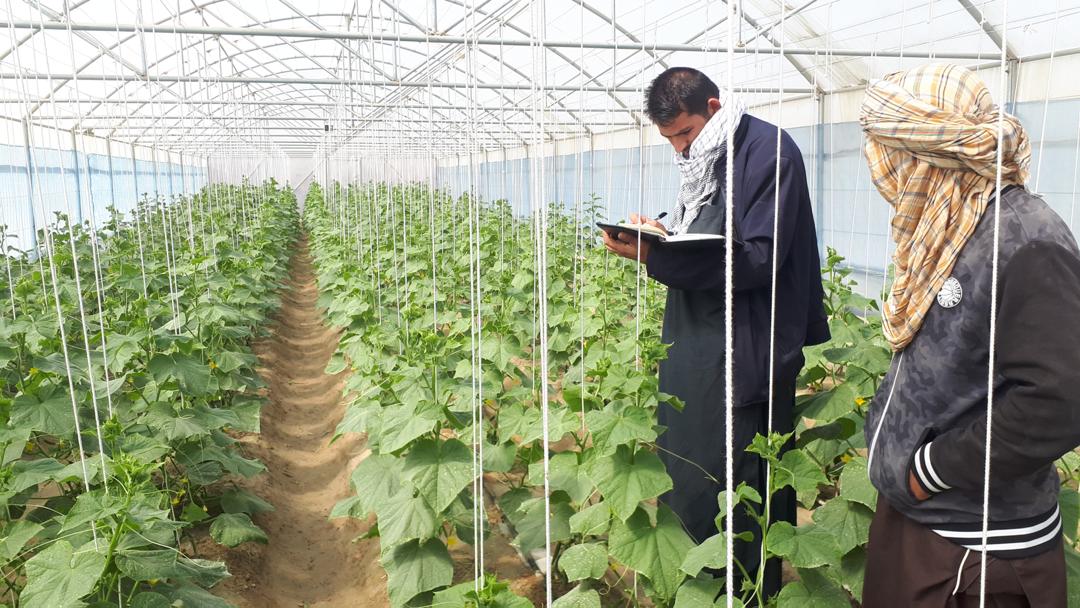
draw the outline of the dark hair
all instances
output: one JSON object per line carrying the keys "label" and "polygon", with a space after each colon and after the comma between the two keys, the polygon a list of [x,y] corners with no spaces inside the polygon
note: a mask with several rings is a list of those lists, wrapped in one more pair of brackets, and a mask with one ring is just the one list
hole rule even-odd
{"label": "dark hair", "polygon": [[646,113],[652,122],[659,125],[669,124],[682,112],[704,116],[708,115],[708,99],[719,97],[719,90],[716,84],[703,73],[697,69],[685,67],[674,67],[666,70],[655,78],[646,91]]}

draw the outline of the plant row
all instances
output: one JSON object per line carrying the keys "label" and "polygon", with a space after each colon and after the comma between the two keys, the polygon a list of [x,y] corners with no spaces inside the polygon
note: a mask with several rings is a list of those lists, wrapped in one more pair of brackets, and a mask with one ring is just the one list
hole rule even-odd
{"label": "plant row", "polygon": [[38,248],[24,252],[8,248],[0,259],[4,269],[0,287],[0,563],[4,563],[1,602],[24,608],[61,608],[83,606],[226,607],[206,590],[228,575],[224,563],[194,558],[196,528],[207,526],[213,539],[228,546],[267,539],[249,517],[271,506],[227,482],[228,478],[258,474],[265,468],[236,449],[238,433],[257,432],[262,396],[251,344],[278,305],[277,295],[300,220],[293,194],[269,182],[260,186],[211,186],[192,196],[163,201],[145,199],[126,217],[113,209],[102,225],[76,224],[59,213],[37,235]]}

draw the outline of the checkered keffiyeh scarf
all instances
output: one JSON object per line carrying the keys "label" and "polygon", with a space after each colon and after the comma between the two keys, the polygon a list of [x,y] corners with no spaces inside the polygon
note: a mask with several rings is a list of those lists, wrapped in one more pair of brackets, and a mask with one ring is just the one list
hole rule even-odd
{"label": "checkered keffiyeh scarf", "polygon": [[890,75],[870,86],[861,107],[860,122],[866,136],[865,151],[874,185],[895,210],[891,235],[895,243],[895,280],[884,308],[884,332],[894,350],[900,351],[914,339],[940,288],[948,278],[961,251],[974,232],[996,190],[999,115],[1002,119],[1002,185],[1023,184],[1029,176],[1030,146],[1026,132],[1018,120],[995,105],[985,84],[970,70],[949,64],[933,64]]}
{"label": "checkered keffiyeh scarf", "polygon": [[674,212],[672,230],[674,234],[684,234],[696,218],[702,206],[707,203],[719,189],[719,180],[714,169],[716,161],[726,153],[728,133],[734,133],[746,111],[745,102],[729,92],[722,92],[720,109],[712,116],[692,143],[688,158],[676,153],[675,160],[681,175],[680,187]]}

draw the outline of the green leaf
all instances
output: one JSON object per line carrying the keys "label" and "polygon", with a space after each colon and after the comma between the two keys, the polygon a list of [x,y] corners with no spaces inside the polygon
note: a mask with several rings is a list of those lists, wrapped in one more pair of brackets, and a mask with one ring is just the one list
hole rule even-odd
{"label": "green leaf", "polygon": [[216,517],[210,526],[210,533],[213,539],[224,546],[235,547],[246,542],[255,542],[266,544],[268,539],[264,531],[255,525],[246,513],[222,513]]}
{"label": "green leaf", "polygon": [[234,608],[228,602],[195,585],[185,584],[177,586],[160,586],[156,588],[163,593],[167,593],[172,602],[174,607],[178,601],[183,608]]}
{"label": "green leaf", "polygon": [[830,566],[828,570],[829,575],[851,593],[857,601],[861,602],[865,573],[866,553],[864,547],[857,547],[843,557],[839,566]]}
{"label": "green leaf", "polygon": [[570,529],[573,534],[585,536],[601,536],[607,533],[611,522],[611,513],[606,503],[598,502],[574,514],[569,520]]}
{"label": "green leaf", "polygon": [[157,430],[170,442],[195,437],[208,435],[213,428],[206,425],[203,420],[197,417],[194,409],[189,408],[178,411],[169,402],[157,402],[148,409],[143,420],[148,426]]}
{"label": "green leaf", "polygon": [[155,379],[160,383],[175,379],[183,392],[191,396],[205,396],[209,394],[209,387],[211,372],[208,362],[201,358],[180,353],[164,354],[153,355],[148,364],[148,368]]}
{"label": "green leaf", "polygon": [[601,603],[599,594],[596,590],[585,588],[579,585],[566,594],[553,601],[552,608],[601,608]]}
{"label": "green leaf", "polygon": [[687,552],[685,558],[681,563],[681,570],[692,577],[697,577],[703,568],[709,568],[720,569],[726,567],[727,554],[726,533],[721,532],[708,538],[699,545]]}
{"label": "green leaf", "polygon": [[800,503],[807,508],[812,508],[818,494],[818,486],[828,484],[829,480],[819,466],[803,451],[796,449],[786,451],[775,471],[773,483],[777,489],[790,486],[795,489]]}
{"label": "green leaf", "polygon": [[[425,604],[423,608],[460,608],[468,606],[476,606],[475,597],[476,581],[467,581],[435,593],[430,604]],[[533,604],[528,600],[515,594],[507,589],[501,589],[486,602],[482,604],[484,608],[534,608]],[[481,582],[481,595],[490,592],[490,583],[485,587],[485,581]],[[499,583],[498,588],[505,587],[504,583]]]}
{"label": "green leaf", "polygon": [[1070,545],[1066,544],[1064,550],[1065,555],[1067,586],[1067,606],[1080,606],[1080,554]]}
{"label": "green leaf", "polygon": [[17,493],[35,486],[46,481],[54,480],[66,468],[63,464],[52,458],[44,458],[33,460],[18,460],[10,468],[12,476],[8,484],[8,490]]}
{"label": "green leaf", "polygon": [[[726,600],[723,604],[717,599],[724,586],[724,580],[708,578],[706,579],[691,579],[684,582],[680,587],[675,597],[674,608],[703,608],[726,607]],[[742,605],[740,601],[736,598],[736,606]]]}
{"label": "green leaf", "polygon": [[412,539],[423,540],[434,537],[437,533],[440,521],[436,513],[422,495],[410,485],[405,485],[392,497],[379,505],[376,509],[382,542],[387,547]]}
{"label": "green leaf", "polygon": [[512,442],[501,443],[497,445],[485,442],[483,457],[483,466],[485,472],[505,473],[510,471],[514,465],[518,450],[517,445]]}
{"label": "green leaf", "polygon": [[61,531],[70,531],[94,521],[100,521],[120,513],[124,508],[124,500],[118,497],[106,495],[103,490],[96,490],[79,495],[74,506],[69,511],[64,518],[64,522]]}
{"label": "green leaf", "polygon": [[1071,541],[1075,541],[1077,537],[1078,525],[1080,525],[1080,493],[1073,489],[1068,487],[1062,487],[1060,491],[1058,500],[1061,513],[1063,530],[1064,535]]}
{"label": "green leaf", "polygon": [[859,397],[858,390],[854,383],[844,382],[832,389],[820,392],[800,401],[799,405],[796,409],[796,413],[800,416],[808,418],[824,424],[831,422],[848,414],[856,409],[855,399]]}
{"label": "green leaf", "polygon": [[[736,513],[739,505],[743,505],[745,508],[752,509],[754,513],[758,513],[758,508],[762,502],[761,496],[756,489],[745,482],[740,482],[733,492],[733,496],[736,507]],[[722,490],[717,493],[718,513],[714,520],[717,530],[724,529],[723,523],[727,516],[727,492]]]}
{"label": "green leaf", "polygon": [[248,367],[252,367],[258,363],[257,357],[251,354],[232,351],[218,351],[213,358],[217,369],[224,373],[230,373],[242,368]]}
{"label": "green leaf", "polygon": [[443,440],[425,439],[416,443],[406,456],[403,470],[405,478],[411,481],[435,511],[442,512],[454,501],[459,493],[473,481],[473,455],[470,449],[457,439]]}
{"label": "green leaf", "polygon": [[534,407],[526,408],[516,403],[512,403],[501,406],[498,413],[498,439],[500,443],[505,443],[516,439],[517,443],[524,445],[540,439],[542,435],[542,428],[541,413],[539,409]]}
{"label": "green leaf", "polygon": [[246,398],[240,399],[235,399],[231,409],[235,413],[238,421],[233,425],[236,430],[253,433],[259,433],[261,430],[261,414],[264,403],[261,398]]}
{"label": "green leaf", "polygon": [[384,551],[381,562],[388,575],[387,587],[392,605],[396,608],[401,606],[419,594],[452,584],[453,565],[445,545],[438,539],[430,539],[425,541],[411,540]]}
{"label": "green leaf", "polygon": [[624,521],[634,513],[641,501],[656,497],[672,488],[672,481],[659,457],[646,449],[640,448],[634,453],[629,446],[619,446],[615,454],[595,460],[589,468],[589,475],[604,497],[604,501],[616,516]]}
{"label": "green leaf", "polygon": [[205,520],[210,517],[204,509],[193,502],[189,502],[184,508],[180,519],[185,522],[192,523],[197,523]]}
{"label": "green leaf", "polygon": [[844,417],[827,424],[820,424],[805,430],[799,435],[796,445],[800,448],[804,447],[814,440],[822,439],[827,440],[845,440],[853,436],[857,430],[857,426],[854,420],[848,417]]}
{"label": "green leaf", "polygon": [[172,604],[166,596],[153,592],[141,592],[133,598],[130,604],[130,608],[171,608]]}
{"label": "green leaf", "polygon": [[587,543],[569,546],[558,559],[558,567],[566,576],[568,581],[573,582],[586,579],[600,579],[608,569],[608,552],[605,545],[598,543]]}
{"label": "green leaf", "polygon": [[155,438],[136,434],[129,434],[124,437],[121,450],[125,455],[133,458],[143,464],[149,464],[154,462],[172,450],[169,446]]}
{"label": "green leaf", "polygon": [[481,352],[483,358],[494,363],[499,371],[506,373],[512,370],[511,358],[522,356],[523,351],[520,345],[512,334],[494,334],[486,331],[482,339]]}
{"label": "green leaf", "polygon": [[845,592],[822,574],[813,570],[799,570],[801,580],[790,583],[784,586],[778,597],[778,608],[850,608],[851,604]]}
{"label": "green leaf", "polygon": [[639,509],[624,522],[615,521],[608,540],[611,557],[648,578],[661,599],[668,600],[673,598],[685,576],[680,567],[684,557],[695,545],[684,530],[677,516],[665,505],[659,505],[654,527],[645,509]]}
{"label": "green leaf", "polygon": [[838,563],[842,557],[831,531],[817,524],[804,525],[797,528],[786,522],[776,522],[768,530],[766,543],[768,551],[777,556],[786,558],[796,568],[813,568]]}
{"label": "green leaf", "polygon": [[[581,503],[592,494],[594,485],[585,471],[578,463],[578,454],[574,452],[561,452],[553,455],[548,462],[550,487],[552,491],[564,490],[574,503]],[[526,481],[529,486],[538,487],[543,487],[543,460],[530,464]]]}
{"label": "green leaf", "polygon": [[94,549],[92,543],[81,547],[77,552],[67,540],[59,540],[32,557],[25,563],[26,585],[20,595],[20,607],[25,608],[78,608],[86,605],[81,599],[94,589],[106,566],[107,557]]}
{"label": "green leaf", "polygon": [[610,403],[602,410],[591,411],[586,414],[586,421],[593,438],[593,444],[601,455],[613,454],[618,446],[637,442],[651,442],[656,440],[657,434],[654,428],[654,417],[648,410],[619,401]]}
{"label": "green leaf", "polygon": [[331,520],[346,517],[351,517],[357,519],[363,519],[367,517],[368,511],[362,510],[361,501],[361,497],[357,495],[353,495],[337,501],[332,508],[328,518]]}
{"label": "green leaf", "polygon": [[71,399],[68,393],[64,392],[52,393],[48,397],[40,398],[36,395],[17,395],[13,401],[11,412],[11,426],[18,428],[24,428],[59,437],[66,437],[74,434],[75,426]]}
{"label": "green leaf", "polygon": [[850,502],[841,497],[830,500],[814,511],[813,518],[814,522],[832,535],[841,554],[845,554],[854,548],[863,545],[868,541],[870,525],[874,514],[862,504]]}
{"label": "green leaf", "polygon": [[377,510],[400,490],[403,460],[390,455],[370,454],[355,467],[350,479],[351,487],[358,493],[360,509],[360,513],[364,515]]}
{"label": "green leaf", "polygon": [[554,492],[550,499],[551,510],[550,517],[546,517],[543,497],[532,498],[524,501],[517,510],[517,517],[513,521],[518,533],[513,542],[524,554],[536,549],[545,546],[545,525],[550,518],[551,539],[552,543],[563,542],[569,540],[571,536],[569,524],[569,519],[574,512],[569,503],[569,498],[564,492]]}
{"label": "green leaf", "polygon": [[344,356],[342,353],[335,353],[328,362],[323,372],[328,375],[335,375],[345,370],[348,366]]}
{"label": "green leaf", "polygon": [[116,558],[116,565],[123,574],[135,581],[166,580],[191,580],[204,587],[211,587],[230,575],[223,562],[189,558],[172,549],[125,549]]}
{"label": "green leaf", "polygon": [[14,559],[22,550],[28,541],[44,528],[37,523],[19,519],[6,522],[0,532],[0,562],[7,563]]}
{"label": "green leaf", "polygon": [[861,504],[872,510],[876,510],[877,496],[877,491],[870,481],[867,468],[867,459],[861,455],[854,458],[845,465],[840,477],[840,486],[841,496],[847,500]]}
{"label": "green leaf", "polygon": [[412,407],[404,406],[391,406],[383,409],[381,425],[385,433],[379,440],[379,452],[383,454],[397,452],[416,439],[432,431],[436,422],[422,415],[418,415]]}
{"label": "green leaf", "polygon": [[260,497],[246,490],[239,488],[233,488],[223,493],[220,498],[222,508],[225,513],[245,513],[252,515],[274,511],[273,505]]}

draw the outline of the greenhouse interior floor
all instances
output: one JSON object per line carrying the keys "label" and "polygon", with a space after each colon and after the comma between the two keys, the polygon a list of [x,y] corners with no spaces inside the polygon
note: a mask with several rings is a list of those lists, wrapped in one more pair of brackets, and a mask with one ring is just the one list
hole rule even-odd
{"label": "greenhouse interior floor", "polygon": [[269,399],[262,413],[261,434],[245,437],[245,452],[267,464],[267,472],[242,484],[274,505],[275,509],[256,518],[269,537],[268,545],[249,543],[222,553],[233,576],[214,589],[217,594],[243,608],[364,605],[373,607],[386,605],[385,577],[378,565],[378,539],[353,540],[365,533],[369,524],[348,518],[327,520],[334,503],[350,494],[349,473],[365,452],[363,438],[352,434],[329,444],[344,411],[341,395],[345,372],[330,376],[323,371],[337,344],[337,331],[325,325],[315,303],[318,295],[306,239],[298,241],[270,338],[257,345],[262,375],[269,386]]}
{"label": "greenhouse interior floor", "polygon": [[[269,386],[268,401],[262,410],[260,434],[247,434],[242,441],[247,456],[261,460],[268,468],[265,474],[236,483],[270,502],[276,509],[254,518],[270,539],[267,545],[248,543],[229,550],[206,537],[199,545],[200,556],[225,561],[232,576],[214,588],[214,593],[241,608],[326,608],[343,606],[388,607],[385,573],[379,564],[378,538],[364,538],[375,518],[365,522],[350,518],[327,519],[336,503],[350,495],[350,473],[368,453],[362,436],[347,434],[330,443],[345,411],[342,392],[348,370],[332,375],[324,371],[338,344],[339,331],[327,325],[317,307],[318,291],[306,235],[298,240],[270,337],[256,345],[261,375]],[[543,575],[523,562],[504,535],[493,532],[486,544],[488,567],[517,592],[540,605],[545,600]],[[455,581],[472,580],[473,556],[467,545],[460,544],[454,552]],[[500,518],[492,506],[492,518]]]}

